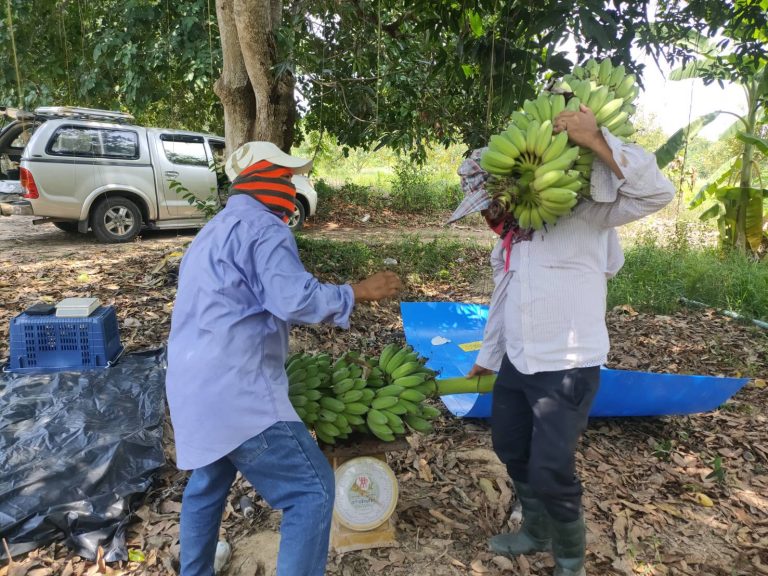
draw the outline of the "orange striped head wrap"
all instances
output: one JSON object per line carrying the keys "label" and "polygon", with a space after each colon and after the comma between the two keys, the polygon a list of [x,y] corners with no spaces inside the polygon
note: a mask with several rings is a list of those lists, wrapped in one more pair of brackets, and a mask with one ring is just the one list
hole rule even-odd
{"label": "orange striped head wrap", "polygon": [[261,160],[242,170],[232,183],[230,190],[230,194],[247,194],[260,202],[286,222],[294,212],[295,208],[296,189],[291,180],[293,173],[292,169],[274,164],[266,160]]}

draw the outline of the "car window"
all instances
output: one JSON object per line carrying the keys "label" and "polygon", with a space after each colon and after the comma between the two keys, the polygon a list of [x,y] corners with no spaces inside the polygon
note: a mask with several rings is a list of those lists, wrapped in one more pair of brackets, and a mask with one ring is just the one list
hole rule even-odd
{"label": "car window", "polygon": [[208,160],[203,139],[199,137],[169,135],[163,134],[161,137],[164,153],[169,161],[175,164],[201,166],[208,166]]}
{"label": "car window", "polygon": [[136,132],[128,130],[107,129],[76,126],[62,126],[55,131],[47,148],[48,154],[56,155],[135,159],[139,157],[138,136]]}
{"label": "car window", "polygon": [[22,149],[25,148],[31,137],[34,130],[37,126],[30,126],[26,128],[16,136],[12,142],[9,147]]}
{"label": "car window", "polygon": [[209,140],[209,144],[214,158],[215,163],[218,165],[223,165],[226,159],[225,154],[225,143],[220,141],[213,140]]}

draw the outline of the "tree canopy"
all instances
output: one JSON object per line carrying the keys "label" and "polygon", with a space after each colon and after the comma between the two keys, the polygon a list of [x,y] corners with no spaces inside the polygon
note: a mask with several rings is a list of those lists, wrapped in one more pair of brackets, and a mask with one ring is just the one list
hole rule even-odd
{"label": "tree canopy", "polygon": [[[534,90],[534,86],[572,66],[562,42],[575,37],[577,59],[605,55],[635,71],[629,48],[639,46],[657,55],[682,59],[688,52],[682,48],[666,49],[693,30],[717,30],[738,25],[745,36],[737,51],[746,57],[760,48],[759,30],[745,28],[743,22],[760,22],[746,17],[765,9],[766,0],[719,1],[660,1],[653,15],[647,1],[625,2],[594,0],[563,1],[481,0],[286,0],[281,3],[282,23],[274,40],[274,79],[290,73],[296,80],[298,110],[305,130],[329,134],[347,147],[389,146],[423,158],[426,144],[462,142],[472,147],[483,143]],[[222,133],[224,114],[212,87],[222,71],[221,45],[214,0],[163,1],[159,0],[9,0],[8,17],[0,21],[0,39],[10,55],[11,21],[19,66],[23,106],[64,104],[129,109],[142,122]],[[13,64],[1,70],[0,104],[19,105]],[[267,0],[247,0],[255,5],[270,4]],[[738,66],[749,66],[745,58]]]}

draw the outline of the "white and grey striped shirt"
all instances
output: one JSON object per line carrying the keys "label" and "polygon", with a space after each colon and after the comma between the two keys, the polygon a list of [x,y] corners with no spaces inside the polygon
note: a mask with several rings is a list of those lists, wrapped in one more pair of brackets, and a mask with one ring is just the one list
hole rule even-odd
{"label": "white and grey striped shirt", "polygon": [[635,144],[625,144],[603,129],[603,133],[624,176],[621,180],[600,160],[594,161],[591,182],[591,200],[582,201],[569,216],[561,218],[553,228],[535,232],[531,240],[513,245],[509,269],[505,274],[501,240],[491,254],[495,285],[481,349],[476,362],[479,366],[498,371],[505,352],[519,372],[528,374],[599,365],[606,361],[609,345],[605,316],[606,308],[607,278],[615,274],[623,264],[623,254],[618,242],[615,227],[637,220],[662,208],[674,198],[674,186],[658,169],[655,156]]}

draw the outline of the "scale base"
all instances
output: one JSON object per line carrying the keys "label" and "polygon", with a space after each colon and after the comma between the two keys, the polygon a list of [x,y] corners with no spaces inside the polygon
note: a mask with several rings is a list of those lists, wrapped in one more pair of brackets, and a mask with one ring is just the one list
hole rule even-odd
{"label": "scale base", "polygon": [[391,517],[379,526],[371,530],[365,531],[353,531],[340,524],[334,519],[332,524],[331,533],[331,549],[337,553],[343,553],[368,549],[392,547],[399,547],[399,543],[396,538],[395,528],[393,519]]}
{"label": "scale base", "polygon": [[[342,553],[367,549],[394,547],[399,547],[400,545],[396,538],[395,525],[392,516],[377,527],[366,531],[358,531],[352,530],[341,524],[334,518],[332,522],[330,548],[337,553]],[[335,472],[347,460],[361,456],[368,456],[382,460],[386,463],[386,453],[389,452],[407,449],[409,444],[403,440],[397,440],[393,442],[384,442],[366,439],[349,446],[343,446],[325,447],[324,451]]]}

